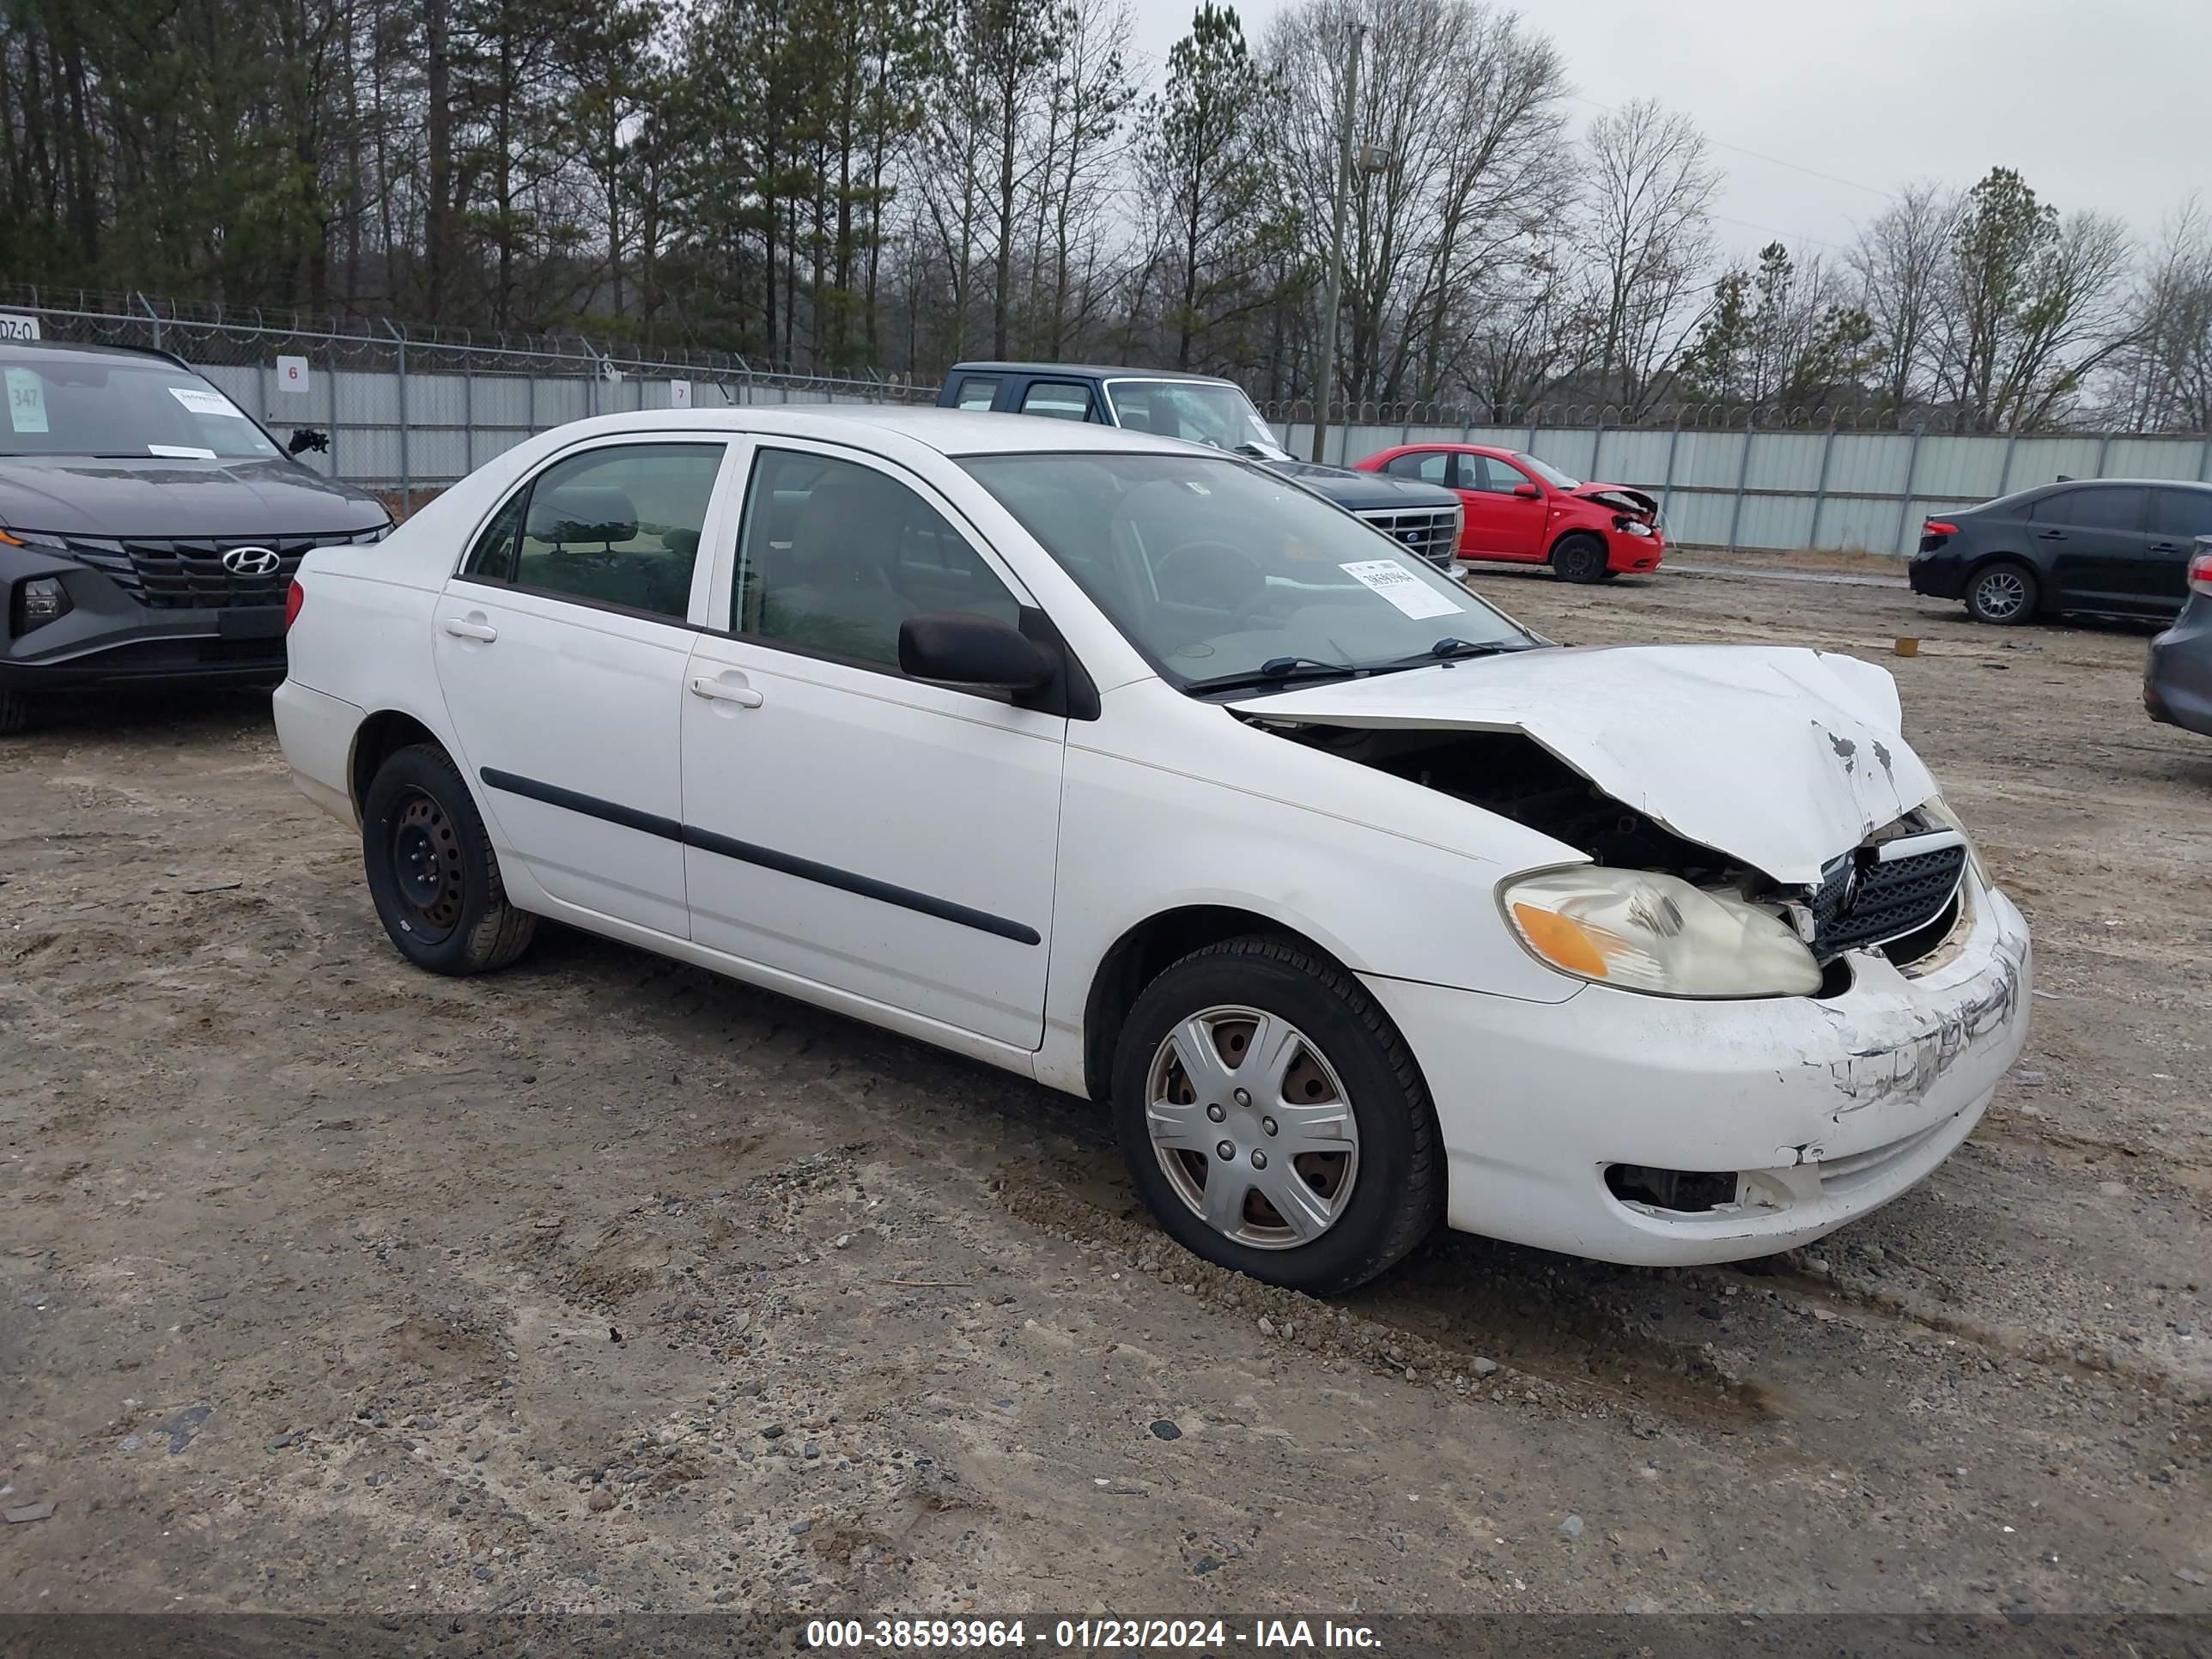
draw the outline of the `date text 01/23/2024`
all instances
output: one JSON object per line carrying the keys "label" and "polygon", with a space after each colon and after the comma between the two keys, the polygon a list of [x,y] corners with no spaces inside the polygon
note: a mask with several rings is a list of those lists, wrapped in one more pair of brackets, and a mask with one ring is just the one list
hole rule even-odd
{"label": "date text 01/23/2024", "polygon": [[811,1620],[805,1628],[805,1645],[817,1650],[993,1652],[1025,1650],[1032,1646],[1048,1650],[1230,1652],[1243,1650],[1294,1654],[1310,1651],[1379,1649],[1381,1645],[1370,1626],[1323,1619],[1257,1619],[1241,1629],[1219,1618],[1190,1620],[1090,1618],[1048,1620],[944,1619]]}

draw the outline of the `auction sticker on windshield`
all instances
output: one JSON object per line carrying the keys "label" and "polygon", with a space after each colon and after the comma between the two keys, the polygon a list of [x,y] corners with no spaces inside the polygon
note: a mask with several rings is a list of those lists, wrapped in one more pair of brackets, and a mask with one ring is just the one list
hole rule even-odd
{"label": "auction sticker on windshield", "polygon": [[220,392],[194,388],[173,386],[168,389],[172,396],[187,410],[196,415],[216,416],[244,419],[242,412]]}
{"label": "auction sticker on windshield", "polygon": [[1422,583],[1407,568],[1393,560],[1371,560],[1340,564],[1340,568],[1379,595],[1407,617],[1416,619],[1462,612],[1466,608]]}
{"label": "auction sticker on windshield", "polygon": [[36,371],[28,368],[11,368],[4,371],[9,425],[18,434],[45,434],[50,430],[43,395],[43,384]]}

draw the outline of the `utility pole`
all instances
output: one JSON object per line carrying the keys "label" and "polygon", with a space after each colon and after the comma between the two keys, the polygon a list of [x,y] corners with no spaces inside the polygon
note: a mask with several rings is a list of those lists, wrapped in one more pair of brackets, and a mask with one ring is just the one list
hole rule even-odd
{"label": "utility pole", "polygon": [[1322,465],[1333,385],[1343,270],[1345,225],[1353,167],[1353,134],[1359,55],[1367,25],[1357,21],[1347,25],[1348,54],[1339,125],[1340,157],[1333,221],[1332,251],[1325,296],[1316,404],[1312,461]]}

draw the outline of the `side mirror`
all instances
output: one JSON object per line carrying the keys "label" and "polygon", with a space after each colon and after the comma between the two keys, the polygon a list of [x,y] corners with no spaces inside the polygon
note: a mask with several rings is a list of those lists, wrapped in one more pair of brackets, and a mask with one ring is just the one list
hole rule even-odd
{"label": "side mirror", "polygon": [[1010,625],[967,612],[941,612],[908,618],[902,623],[897,641],[901,671],[916,679],[963,689],[994,690],[1017,693],[1038,690],[1050,683],[1059,665],[1051,653]]}
{"label": "side mirror", "polygon": [[1511,492],[1516,498],[1529,500],[1540,499],[1541,492],[1538,486],[1533,483],[1525,482],[1516,486]]}
{"label": "side mirror", "polygon": [[327,453],[330,441],[328,434],[309,428],[295,428],[291,434],[288,447],[288,453],[295,456],[309,449]]}

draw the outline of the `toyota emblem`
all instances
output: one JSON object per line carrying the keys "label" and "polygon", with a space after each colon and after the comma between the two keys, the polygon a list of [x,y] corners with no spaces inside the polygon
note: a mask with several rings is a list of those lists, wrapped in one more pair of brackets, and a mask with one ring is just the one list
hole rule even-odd
{"label": "toyota emblem", "polygon": [[275,550],[258,546],[240,546],[222,552],[220,561],[224,568],[235,575],[248,577],[265,577],[276,572],[281,563],[280,556]]}

